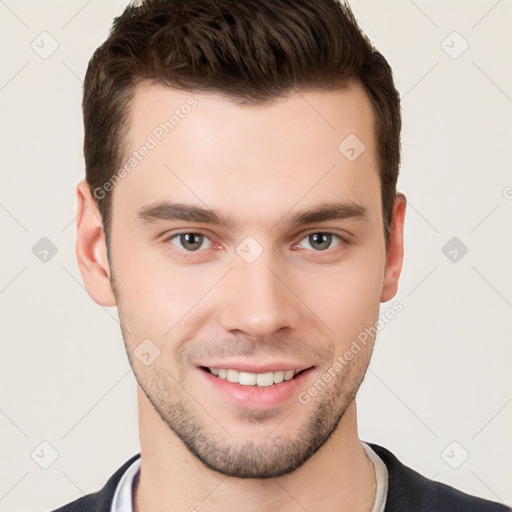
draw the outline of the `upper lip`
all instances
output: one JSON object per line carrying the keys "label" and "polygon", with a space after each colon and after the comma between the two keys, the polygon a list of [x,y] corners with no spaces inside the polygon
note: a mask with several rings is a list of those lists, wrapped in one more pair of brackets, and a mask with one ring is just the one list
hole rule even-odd
{"label": "upper lip", "polygon": [[222,362],[216,362],[200,365],[207,368],[226,369],[234,369],[240,372],[252,373],[257,374],[270,372],[294,370],[298,373],[299,372],[310,368],[314,365],[302,363],[278,362],[271,362],[259,365],[243,362],[228,362],[224,361]]}

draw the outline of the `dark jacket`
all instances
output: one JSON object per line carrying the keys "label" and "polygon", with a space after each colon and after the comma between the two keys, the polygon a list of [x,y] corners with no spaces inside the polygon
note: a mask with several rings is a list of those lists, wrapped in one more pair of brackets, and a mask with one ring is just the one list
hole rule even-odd
{"label": "dark jacket", "polygon": [[[503,505],[466,494],[447,485],[427,479],[415,471],[402,464],[393,454],[383,447],[367,442],[385,464],[389,473],[388,490],[385,512],[510,512],[511,509]],[[110,512],[113,497],[117,484],[126,470],[141,454],[137,454],[128,461],[112,475],[102,490],[96,493],[85,496],[52,512]]]}

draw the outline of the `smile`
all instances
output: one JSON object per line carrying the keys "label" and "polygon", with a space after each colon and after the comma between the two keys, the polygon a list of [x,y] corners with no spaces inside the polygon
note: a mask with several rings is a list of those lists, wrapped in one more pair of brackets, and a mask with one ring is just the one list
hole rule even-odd
{"label": "smile", "polygon": [[315,371],[315,366],[308,366],[302,363],[276,362],[257,366],[243,362],[224,363],[229,368],[221,368],[222,362],[209,363],[213,366],[201,365],[197,367],[203,380],[215,394],[211,397],[226,399],[237,407],[247,409],[271,409],[279,406],[290,400],[302,389],[308,387],[306,383],[310,378],[310,374]]}
{"label": "smile", "polygon": [[263,373],[255,373],[243,372],[233,369],[211,368],[202,368],[215,376],[228,381],[232,383],[236,383],[245,386],[251,386],[266,387],[281,383],[293,379],[301,370],[289,370],[271,371]]}

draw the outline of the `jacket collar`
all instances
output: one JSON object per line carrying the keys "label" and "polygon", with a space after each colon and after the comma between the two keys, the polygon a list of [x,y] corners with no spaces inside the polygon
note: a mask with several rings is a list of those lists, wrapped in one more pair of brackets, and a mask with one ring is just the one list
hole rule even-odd
{"label": "jacket collar", "polygon": [[[437,512],[441,510],[472,512],[491,512],[512,511],[506,506],[468,495],[444,484],[430,480],[403,464],[390,451],[383,447],[372,443],[366,442],[384,462],[388,471],[388,491],[386,501],[385,512]],[[130,459],[110,477],[103,489],[90,497],[89,507],[82,509],[71,509],[79,512],[110,512],[114,493],[121,478],[131,464],[140,457],[140,453]],[[64,507],[63,512],[67,511]]]}

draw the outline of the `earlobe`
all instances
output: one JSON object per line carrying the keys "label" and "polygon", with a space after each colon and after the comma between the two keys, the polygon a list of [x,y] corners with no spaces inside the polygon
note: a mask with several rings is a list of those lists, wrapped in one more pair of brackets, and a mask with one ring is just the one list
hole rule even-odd
{"label": "earlobe", "polygon": [[386,264],[383,288],[381,296],[381,302],[386,302],[392,299],[396,295],[398,288],[398,283],[402,268],[404,249],[404,242],[403,237],[405,213],[406,209],[406,198],[404,194],[398,193],[395,199],[392,216],[389,239],[389,244],[386,256]]}
{"label": "earlobe", "polygon": [[90,188],[85,180],[81,180],[78,184],[76,189],[78,206],[76,221],[76,256],[85,287],[92,299],[100,305],[108,307],[116,306],[116,300],[110,282],[110,268],[108,263],[105,237],[102,227],[101,217],[94,199],[91,194]]}

